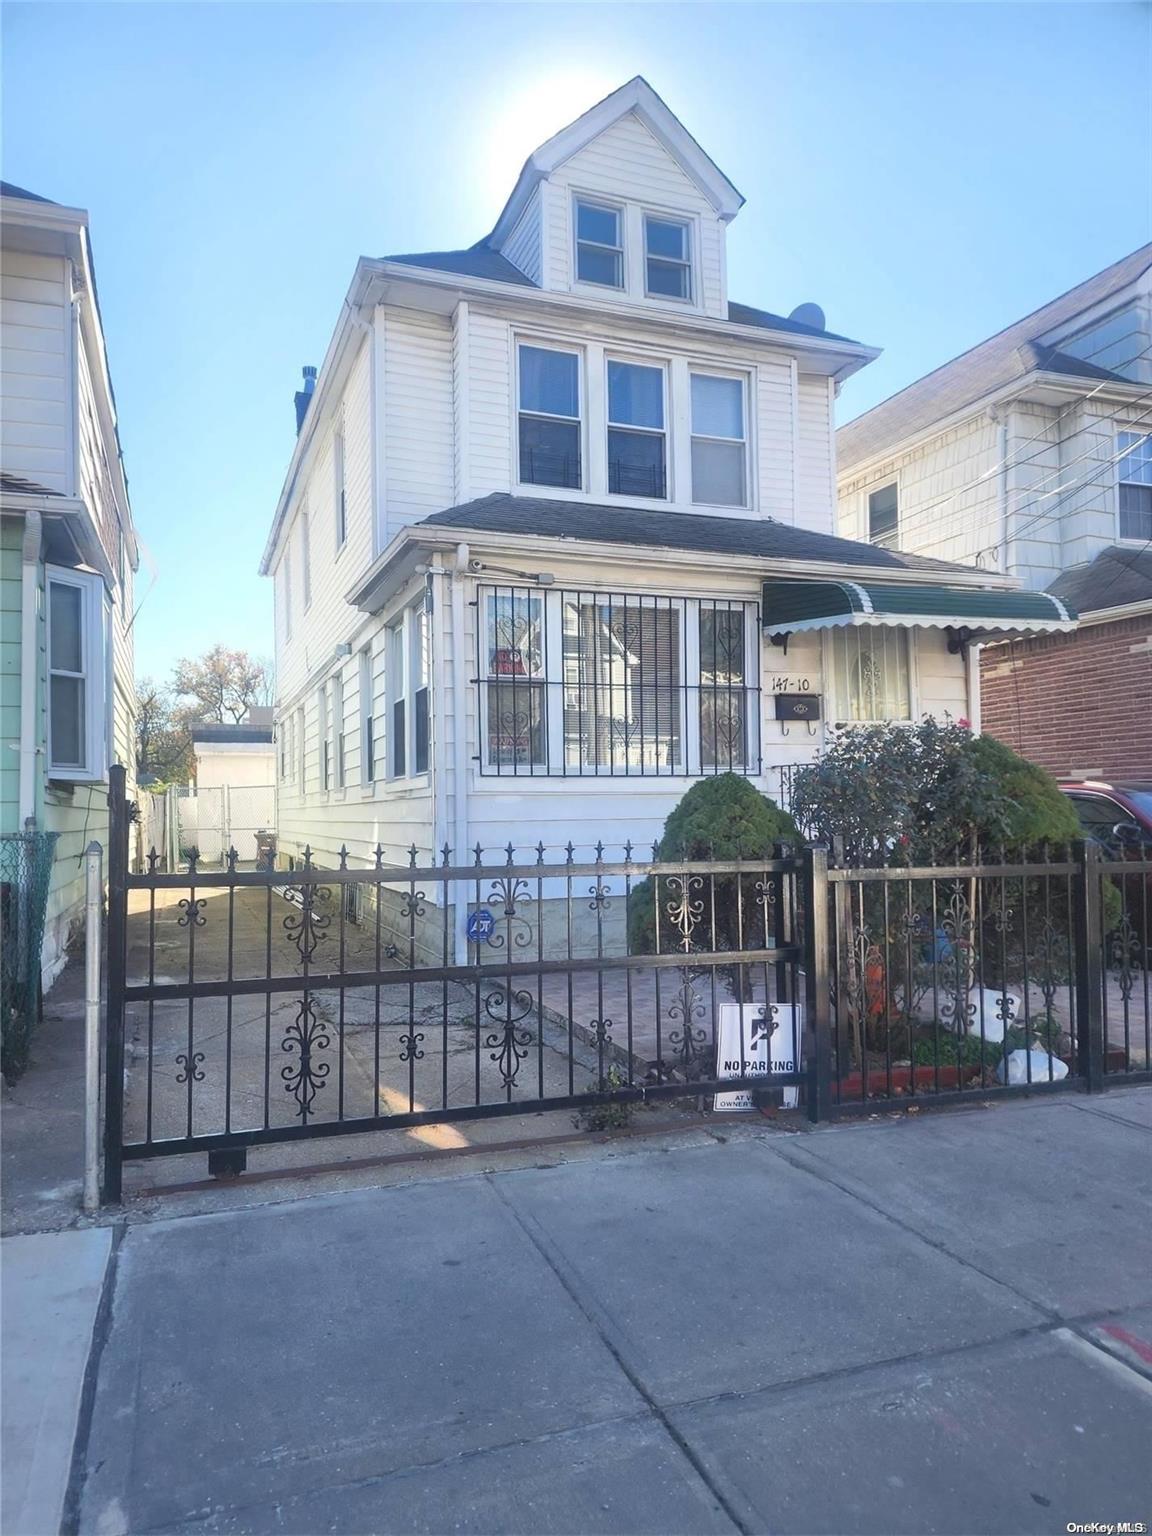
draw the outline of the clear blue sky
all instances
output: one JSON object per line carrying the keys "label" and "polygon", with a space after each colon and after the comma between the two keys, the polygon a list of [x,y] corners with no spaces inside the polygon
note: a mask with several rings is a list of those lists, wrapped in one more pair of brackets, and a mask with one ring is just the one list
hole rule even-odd
{"label": "clear blue sky", "polygon": [[824,305],[830,327],[886,349],[844,392],[844,420],[1151,238],[1152,12],[1147,4],[697,4],[17,3],[3,8],[3,177],[61,202],[88,207],[135,519],[158,576],[137,621],[138,673],[164,676],[177,658],[221,642],[271,654],[271,590],[255,571],[293,441],[292,398],[302,363],[321,361],[357,256],[468,245],[488,231],[521,162],[536,144],[631,75],[643,73],[745,194],[748,203],[729,234],[731,296],[784,313],[806,299]]}

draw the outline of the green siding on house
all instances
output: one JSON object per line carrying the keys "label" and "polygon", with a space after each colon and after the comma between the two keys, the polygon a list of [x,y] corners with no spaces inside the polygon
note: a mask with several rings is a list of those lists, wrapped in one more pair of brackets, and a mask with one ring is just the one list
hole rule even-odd
{"label": "green siding on house", "polygon": [[5,517],[0,520],[0,628],[3,638],[0,647],[0,835],[13,833],[19,830],[19,763],[21,640],[21,559],[23,519]]}

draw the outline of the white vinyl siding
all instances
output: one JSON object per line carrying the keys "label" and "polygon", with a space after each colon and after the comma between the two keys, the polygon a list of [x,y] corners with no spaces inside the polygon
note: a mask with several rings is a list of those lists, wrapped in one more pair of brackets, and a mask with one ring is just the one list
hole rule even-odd
{"label": "white vinyl siding", "polygon": [[0,309],[0,446],[6,471],[31,480],[61,494],[72,494],[73,395],[69,375],[71,313],[67,265],[62,258],[4,248]]}
{"label": "white vinyl siding", "polygon": [[617,294],[646,304],[683,306],[684,300],[645,296],[643,215],[691,222],[694,253],[698,251],[699,273],[693,272],[693,304],[709,314],[724,316],[727,298],[724,249],[725,229],[707,197],[636,115],[628,113],[561,165],[542,186],[543,243],[542,286],[554,289],[576,287],[575,198],[624,207],[625,289],[596,288],[610,302]]}

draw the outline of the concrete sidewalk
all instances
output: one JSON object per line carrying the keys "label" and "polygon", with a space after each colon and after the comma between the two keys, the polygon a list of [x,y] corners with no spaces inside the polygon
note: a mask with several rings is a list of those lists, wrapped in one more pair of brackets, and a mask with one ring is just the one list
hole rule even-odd
{"label": "concrete sidewalk", "polygon": [[99,1357],[96,1392],[80,1423],[73,1527],[83,1532],[592,1533],[1061,1533],[1071,1521],[1149,1521],[1152,1500],[1152,1089],[876,1121],[790,1136],[737,1126],[595,1154],[556,1166],[464,1175],[128,1225],[110,1279],[111,1320]]}

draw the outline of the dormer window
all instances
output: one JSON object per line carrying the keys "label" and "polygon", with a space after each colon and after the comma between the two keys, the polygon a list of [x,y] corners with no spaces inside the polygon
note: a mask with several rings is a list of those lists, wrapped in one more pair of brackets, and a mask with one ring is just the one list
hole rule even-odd
{"label": "dormer window", "polygon": [[691,301],[692,293],[689,225],[683,221],[671,220],[648,214],[644,219],[645,240],[646,296]]}
{"label": "dormer window", "polygon": [[577,199],[575,206],[576,230],[576,272],[578,281],[618,289],[624,287],[623,236],[622,211],[616,207]]}

